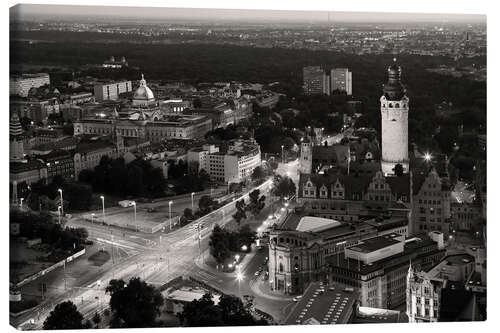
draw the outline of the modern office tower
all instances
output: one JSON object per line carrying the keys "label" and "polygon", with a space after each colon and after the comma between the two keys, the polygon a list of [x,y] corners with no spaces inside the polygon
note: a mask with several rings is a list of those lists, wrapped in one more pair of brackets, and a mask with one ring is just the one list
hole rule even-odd
{"label": "modern office tower", "polygon": [[303,68],[303,90],[306,95],[319,94],[325,94],[330,95],[330,86],[328,77],[324,71],[320,66],[310,66]]}
{"label": "modern office tower", "polygon": [[335,68],[331,70],[330,78],[331,82],[330,87],[332,92],[336,90],[345,91],[347,95],[352,95],[352,72],[350,72],[348,68]]}

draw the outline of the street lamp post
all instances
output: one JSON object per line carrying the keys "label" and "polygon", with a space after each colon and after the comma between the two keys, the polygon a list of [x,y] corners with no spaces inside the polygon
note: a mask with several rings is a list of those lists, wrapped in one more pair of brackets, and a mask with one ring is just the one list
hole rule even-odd
{"label": "street lamp post", "polygon": [[100,198],[102,201],[102,213],[103,223],[104,225],[105,217],[105,207],[104,196],[100,196]]}
{"label": "street lamp post", "polygon": [[58,219],[60,225],[61,223],[61,207],[59,204],[58,209]]}
{"label": "street lamp post", "polygon": [[134,223],[136,227],[136,231],[138,231],[137,219],[136,212],[136,204],[135,200],[132,204],[134,208]]}
{"label": "street lamp post", "polygon": [[24,198],[20,198],[20,208],[22,211],[22,206]]}
{"label": "street lamp post", "polygon": [[172,228],[172,224],[171,217],[172,219],[171,212],[171,207],[173,203],[173,201],[169,201],[169,219],[170,231]]}
{"label": "street lamp post", "polygon": [[60,194],[61,210],[61,214],[64,215],[63,200],[63,193],[62,189],[58,189],[58,191]]}
{"label": "street lamp post", "polygon": [[195,192],[192,192],[191,195],[191,209],[194,214],[194,198]]}
{"label": "street lamp post", "polygon": [[284,162],[284,145],[282,145],[281,148],[282,162],[283,164]]}
{"label": "street lamp post", "polygon": [[241,299],[241,290],[240,283],[244,278],[244,276],[241,271],[240,266],[239,264],[238,267],[238,271],[236,275],[236,279],[238,283],[238,295]]}

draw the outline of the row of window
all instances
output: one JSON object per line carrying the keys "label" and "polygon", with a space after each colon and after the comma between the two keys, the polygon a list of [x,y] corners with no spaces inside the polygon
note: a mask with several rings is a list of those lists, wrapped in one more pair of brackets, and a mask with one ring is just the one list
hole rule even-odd
{"label": "row of window", "polygon": [[441,204],[441,200],[431,200],[423,199],[419,199],[419,204],[428,204],[439,205]]}

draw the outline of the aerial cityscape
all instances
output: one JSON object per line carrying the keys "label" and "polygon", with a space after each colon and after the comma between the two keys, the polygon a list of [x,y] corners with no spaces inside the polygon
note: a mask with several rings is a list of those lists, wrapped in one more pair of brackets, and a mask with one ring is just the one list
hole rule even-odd
{"label": "aerial cityscape", "polygon": [[486,181],[486,16],[379,13],[315,12],[43,5],[17,5],[10,8],[9,191],[10,226],[9,243],[9,317],[11,326],[23,330],[285,325],[486,321]]}

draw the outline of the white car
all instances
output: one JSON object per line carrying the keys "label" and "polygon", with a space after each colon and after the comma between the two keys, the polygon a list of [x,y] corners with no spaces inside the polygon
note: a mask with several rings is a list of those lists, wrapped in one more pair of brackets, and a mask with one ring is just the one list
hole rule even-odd
{"label": "white car", "polygon": [[302,297],[302,295],[301,295],[294,297],[293,300],[295,302],[301,301],[300,300]]}

